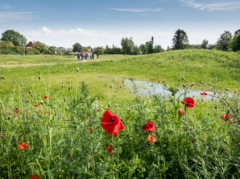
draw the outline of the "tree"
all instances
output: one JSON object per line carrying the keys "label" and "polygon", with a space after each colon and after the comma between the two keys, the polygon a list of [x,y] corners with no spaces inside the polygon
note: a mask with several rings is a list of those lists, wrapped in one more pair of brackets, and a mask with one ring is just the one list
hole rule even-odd
{"label": "tree", "polygon": [[7,48],[10,47],[10,48],[15,46],[14,45],[11,41],[1,41],[0,45],[1,43],[1,47],[9,49]]}
{"label": "tree", "polygon": [[232,50],[235,51],[235,52],[240,50],[240,34],[236,34],[238,35],[235,35],[233,39],[230,43],[229,45]]}
{"label": "tree", "polygon": [[227,51],[228,47],[229,44],[232,39],[232,35],[229,31],[225,31],[220,37],[217,42],[218,46],[219,49],[225,51]]}
{"label": "tree", "polygon": [[132,36],[129,40],[126,36],[126,38],[122,38],[121,43],[122,48],[125,54],[129,54],[133,53],[134,41],[133,43]]}
{"label": "tree", "polygon": [[40,53],[41,53],[45,52],[45,54],[47,50],[48,52],[48,48],[47,45],[46,45],[43,43],[38,41],[33,44],[33,48],[34,48],[40,51]]}
{"label": "tree", "polygon": [[145,45],[147,44],[141,44],[139,47],[142,53],[143,54],[147,54],[148,50],[147,46]]}
{"label": "tree", "polygon": [[83,47],[84,51],[84,52],[88,52],[88,48],[87,47]]}
{"label": "tree", "polygon": [[207,49],[208,47],[208,40],[204,39],[202,42],[201,46],[203,49]]}
{"label": "tree", "polygon": [[94,53],[98,54],[101,55],[99,54],[104,54],[104,50],[103,47],[97,47],[96,49],[95,47]]}
{"label": "tree", "polygon": [[80,43],[75,43],[73,46],[73,50],[71,51],[76,52],[83,52],[84,49],[83,48]]}
{"label": "tree", "polygon": [[234,36],[238,35],[239,33],[240,35],[240,30],[239,28],[236,32],[235,30]]}
{"label": "tree", "polygon": [[172,38],[173,44],[173,49],[176,50],[181,49],[185,49],[187,47],[189,40],[188,42],[188,37],[185,31],[183,30],[178,29],[175,33],[173,39]]}
{"label": "tree", "polygon": [[148,48],[148,54],[150,54],[154,52],[153,47],[154,42],[154,38],[152,37],[147,46]]}
{"label": "tree", "polygon": [[55,53],[57,48],[55,46],[51,46],[48,48],[51,52]]}
{"label": "tree", "polygon": [[27,41],[27,40],[24,36],[17,32],[13,30],[9,30],[5,31],[3,34],[2,32],[2,36],[1,41],[8,41],[12,42],[15,46],[19,46],[26,45]]}
{"label": "tree", "polygon": [[165,50],[160,46],[162,45],[156,45],[153,50],[155,54],[156,53],[163,52]]}

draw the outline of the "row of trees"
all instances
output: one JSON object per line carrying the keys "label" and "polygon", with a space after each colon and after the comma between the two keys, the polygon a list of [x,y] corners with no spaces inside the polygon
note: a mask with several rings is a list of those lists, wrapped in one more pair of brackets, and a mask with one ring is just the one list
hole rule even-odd
{"label": "row of trees", "polygon": [[226,51],[239,51],[240,49],[240,29],[236,31],[235,32],[233,37],[229,31],[225,31],[218,39],[216,44],[208,44],[208,40],[204,39],[202,42],[202,44],[198,44],[194,45],[195,44],[189,44],[188,37],[185,31],[183,30],[178,29],[175,33],[173,39],[172,38],[173,44],[172,48],[167,47],[169,48],[166,50],[170,50],[189,49],[216,49]]}

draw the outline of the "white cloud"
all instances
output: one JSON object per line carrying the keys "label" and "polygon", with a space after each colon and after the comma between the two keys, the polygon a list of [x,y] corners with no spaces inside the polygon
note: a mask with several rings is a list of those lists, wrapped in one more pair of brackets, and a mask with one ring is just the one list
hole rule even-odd
{"label": "white cloud", "polygon": [[34,19],[34,15],[30,12],[0,12],[0,22],[6,22],[14,20],[30,20]]}
{"label": "white cloud", "polygon": [[153,11],[158,12],[156,11],[161,11],[161,8],[155,9],[146,9],[148,8],[140,9],[126,9],[112,8],[107,8],[110,9],[118,11],[131,12],[148,12]]}
{"label": "white cloud", "polygon": [[[93,47],[110,45],[115,44],[113,45],[120,47],[120,42],[123,37],[133,37],[133,40],[136,45],[144,44],[145,42],[149,41],[153,35],[155,44],[158,44],[165,48],[172,45],[172,39],[174,34],[170,32],[162,32],[158,31],[152,32],[153,31],[147,32],[132,32],[127,33],[109,32],[102,31],[88,30],[80,28],[67,30],[56,30],[50,29],[46,27],[43,27],[40,29],[25,31],[18,31],[22,34],[30,41],[34,40],[43,42],[50,46],[57,46],[70,47],[76,42],[78,42],[84,46],[89,46],[89,45]],[[193,34],[188,34],[190,44],[200,44],[203,39],[208,39],[210,43],[215,43],[218,37],[216,34],[199,34],[195,33]]]}
{"label": "white cloud", "polygon": [[196,8],[202,10],[206,10],[210,11],[219,10],[229,11],[231,10],[240,9],[240,2],[234,2],[212,3],[198,3],[194,1],[196,0],[179,0],[182,2],[187,6]]}

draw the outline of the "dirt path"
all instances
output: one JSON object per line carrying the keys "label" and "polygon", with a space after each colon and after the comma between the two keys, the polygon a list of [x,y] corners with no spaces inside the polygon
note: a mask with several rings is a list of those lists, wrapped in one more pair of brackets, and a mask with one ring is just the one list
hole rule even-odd
{"label": "dirt path", "polygon": [[[12,67],[27,66],[34,66],[49,65],[56,65],[60,63],[42,63],[43,64],[24,64],[10,65],[0,65],[0,67]],[[71,63],[61,63],[62,64],[76,64],[88,61],[86,60],[82,60],[84,61],[80,61]]]}

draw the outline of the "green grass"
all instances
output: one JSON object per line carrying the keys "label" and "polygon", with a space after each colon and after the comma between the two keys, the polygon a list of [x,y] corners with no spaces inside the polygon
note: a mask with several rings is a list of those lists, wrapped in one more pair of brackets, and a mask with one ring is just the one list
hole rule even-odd
{"label": "green grass", "polygon": [[[227,88],[233,90],[239,90],[239,54],[204,50],[185,50],[140,56],[102,55],[99,60],[76,63],[75,58],[34,56],[20,57],[22,64],[43,64],[38,66],[34,65],[24,66],[1,67],[0,102],[0,135],[4,136],[0,141],[0,178],[28,178],[34,174],[38,174],[40,178],[100,178],[137,178],[165,178],[187,179],[198,178],[240,178],[239,145],[239,102],[233,100],[237,100],[240,96],[225,97],[228,103],[217,100],[213,101],[195,100],[195,108],[185,108],[175,96],[169,97],[154,96],[146,97],[135,97],[129,93],[129,89],[121,81],[114,78],[123,77],[158,82],[159,80],[170,85],[178,83],[188,84],[202,81],[208,83],[211,77],[211,82],[215,87],[217,77],[217,88]],[[110,135],[101,128],[101,119],[105,109],[109,109],[119,117],[125,127],[116,138]],[[142,127],[149,120],[154,121],[155,132],[144,131]],[[233,115],[234,123],[229,123],[221,119],[221,115],[229,111]],[[2,56],[8,65],[18,58],[14,56]],[[19,150],[18,145],[23,141],[31,146],[25,150]],[[157,141],[152,143],[147,140],[149,134],[153,134]],[[107,148],[109,144],[113,146],[113,155],[109,155]],[[185,112],[181,118],[178,114],[179,107]],[[22,111],[17,114],[12,110],[16,107]],[[113,78],[99,78],[99,76],[109,76]],[[202,90],[207,89],[205,85],[201,85]],[[48,96],[49,100],[43,100],[44,96]],[[33,106],[43,101],[41,105],[35,107]],[[185,80],[181,81],[184,75]],[[88,86],[82,81],[86,81]]]}

